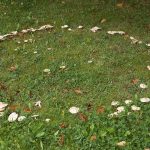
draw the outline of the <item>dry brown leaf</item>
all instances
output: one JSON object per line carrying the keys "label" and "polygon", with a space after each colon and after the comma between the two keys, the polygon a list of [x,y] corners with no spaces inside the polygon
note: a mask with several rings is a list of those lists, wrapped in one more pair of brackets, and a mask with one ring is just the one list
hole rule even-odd
{"label": "dry brown leaf", "polygon": [[59,138],[58,144],[59,143],[60,145],[64,145],[64,134],[61,134]]}
{"label": "dry brown leaf", "polygon": [[12,66],[9,68],[7,69],[12,72],[16,71],[17,67],[16,69],[16,66]]}
{"label": "dry brown leaf", "polygon": [[29,113],[33,111],[29,108],[24,108],[23,111]]}
{"label": "dry brown leaf", "polygon": [[8,106],[8,109],[12,110],[10,111],[15,111],[21,106],[17,105],[12,105]]}
{"label": "dry brown leaf", "polygon": [[119,8],[123,8],[123,4],[124,6],[123,1],[122,3],[118,3],[116,6]]}
{"label": "dry brown leaf", "polygon": [[107,21],[104,17],[101,21],[101,23],[103,23]]}
{"label": "dry brown leaf", "polygon": [[60,128],[67,128],[67,125],[65,123],[61,123],[60,126]]}
{"label": "dry brown leaf", "polygon": [[134,79],[132,80],[131,81],[132,84],[137,84],[139,81],[139,79]]}
{"label": "dry brown leaf", "polygon": [[0,90],[5,90],[3,91],[7,90],[7,88],[4,84],[0,83]]}
{"label": "dry brown leaf", "polygon": [[65,83],[69,83],[70,81],[71,80],[66,80]]}
{"label": "dry brown leaf", "polygon": [[79,119],[84,122],[86,122],[88,119],[88,117],[82,113],[79,113]]}
{"label": "dry brown leaf", "polygon": [[73,91],[77,94],[83,94],[83,93],[80,88],[76,89]]}
{"label": "dry brown leaf", "polygon": [[106,109],[102,106],[99,106],[97,109],[97,114],[103,113],[105,110]]}
{"label": "dry brown leaf", "polygon": [[96,135],[92,135],[90,139],[92,141],[96,141],[97,138]]}
{"label": "dry brown leaf", "polygon": [[68,93],[70,91],[67,89],[63,89],[63,93]]}

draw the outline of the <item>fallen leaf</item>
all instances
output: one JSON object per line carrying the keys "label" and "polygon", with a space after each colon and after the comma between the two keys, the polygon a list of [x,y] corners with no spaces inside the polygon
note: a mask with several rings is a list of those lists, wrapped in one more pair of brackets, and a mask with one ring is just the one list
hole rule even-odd
{"label": "fallen leaf", "polygon": [[131,81],[132,84],[137,84],[139,81],[139,79],[134,79],[132,80]]}
{"label": "fallen leaf", "polygon": [[104,17],[101,21],[101,23],[103,23],[107,21]]}
{"label": "fallen leaf", "polygon": [[67,125],[65,123],[61,123],[60,126],[60,128],[67,128]]}
{"label": "fallen leaf", "polygon": [[19,109],[19,105],[12,105],[8,106],[8,110],[9,109],[12,111],[16,111],[17,109],[18,107]]}
{"label": "fallen leaf", "polygon": [[64,134],[61,134],[59,138],[59,141],[58,141],[60,145],[64,145]]}
{"label": "fallen leaf", "polygon": [[80,114],[78,115],[80,120],[84,122],[86,122],[88,119],[88,117],[82,113],[78,113]]}
{"label": "fallen leaf", "polygon": [[33,111],[29,108],[24,108],[23,111],[29,113]]}
{"label": "fallen leaf", "polygon": [[68,93],[70,91],[67,89],[63,89],[63,93]]}
{"label": "fallen leaf", "polygon": [[117,6],[119,8],[123,8],[123,4],[124,6],[123,2],[121,3],[117,3],[116,7]]}
{"label": "fallen leaf", "polygon": [[99,106],[97,109],[97,114],[103,113],[105,110],[106,109],[102,106]]}
{"label": "fallen leaf", "polygon": [[16,66],[11,66],[8,70],[12,72],[16,71],[17,67],[16,69]]}
{"label": "fallen leaf", "polygon": [[0,90],[2,90],[6,91],[7,89],[7,88],[4,84],[0,83]]}
{"label": "fallen leaf", "polygon": [[97,138],[96,135],[92,135],[90,139],[92,141],[96,141]]}
{"label": "fallen leaf", "polygon": [[83,94],[83,93],[80,88],[76,89],[75,88],[74,92],[79,95],[79,94]]}

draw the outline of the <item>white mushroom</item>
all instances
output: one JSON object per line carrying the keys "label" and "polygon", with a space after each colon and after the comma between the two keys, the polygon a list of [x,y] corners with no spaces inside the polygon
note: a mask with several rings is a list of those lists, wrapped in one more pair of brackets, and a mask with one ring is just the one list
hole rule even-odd
{"label": "white mushroom", "polygon": [[8,118],[9,123],[10,122],[13,122],[17,120],[18,116],[19,115],[15,112],[14,112],[10,114]]}
{"label": "white mushroom", "polygon": [[140,101],[144,103],[146,103],[150,102],[150,98],[141,98]]}
{"label": "white mushroom", "polygon": [[138,86],[143,89],[149,88],[148,87],[146,84],[142,83]]}
{"label": "white mushroom", "polygon": [[40,109],[41,107],[41,101],[37,101],[36,103],[35,101],[35,106],[39,107]]}
{"label": "white mushroom", "polygon": [[48,118],[46,118],[45,121],[48,122],[51,120]]}
{"label": "white mushroom", "polygon": [[120,141],[122,142],[118,142],[116,145],[120,147],[124,147],[126,145],[126,141]]}
{"label": "white mushroom", "polygon": [[60,69],[65,69],[66,67],[67,66],[64,65],[60,66]]}
{"label": "white mushroom", "polygon": [[79,24],[78,29],[83,29],[83,27],[84,26],[80,25]]}
{"label": "white mushroom", "polygon": [[119,101],[112,101],[111,105],[114,106],[118,106],[119,105]]}
{"label": "white mushroom", "polygon": [[131,109],[134,111],[140,111],[142,109],[140,107],[133,105],[132,104]]}
{"label": "white mushroom", "polygon": [[133,100],[125,100],[125,104],[127,104],[127,105],[133,102],[131,101]]}
{"label": "white mushroom", "polygon": [[7,103],[1,102],[0,103],[0,112],[1,110],[2,109],[6,109],[4,108],[8,106],[8,104]]}
{"label": "white mushroom", "polygon": [[65,29],[69,27],[68,25],[64,25],[60,27],[63,29]]}
{"label": "white mushroom", "polygon": [[50,69],[44,69],[43,72],[48,73],[50,72]]}
{"label": "white mushroom", "polygon": [[107,31],[108,34],[113,35],[117,34],[124,35],[126,33],[123,31]]}
{"label": "white mushroom", "polygon": [[121,112],[125,111],[125,110],[124,106],[119,106],[121,107],[117,107],[117,109],[118,113],[122,113]]}
{"label": "white mushroom", "polygon": [[90,30],[95,33],[96,32],[99,30],[100,30],[102,29],[98,27],[96,26],[90,29]]}
{"label": "white mushroom", "polygon": [[150,70],[150,66],[147,66],[147,69]]}
{"label": "white mushroom", "polygon": [[149,43],[145,45],[148,45],[146,46],[150,47],[150,43]]}
{"label": "white mushroom", "polygon": [[24,116],[19,116],[18,119],[19,123],[20,122],[26,119],[26,117]]}
{"label": "white mushroom", "polygon": [[75,114],[79,112],[79,108],[77,107],[71,107],[69,110],[69,111],[71,114]]}

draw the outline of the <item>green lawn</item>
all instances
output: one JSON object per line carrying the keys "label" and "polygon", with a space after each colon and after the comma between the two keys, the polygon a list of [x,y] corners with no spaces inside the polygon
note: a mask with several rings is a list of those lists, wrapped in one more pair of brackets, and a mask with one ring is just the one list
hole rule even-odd
{"label": "green lawn", "polygon": [[[147,0],[131,0],[125,1],[123,7],[117,7],[117,1],[111,0],[30,0],[0,0],[0,35],[6,34],[16,30],[20,31],[24,29],[33,27],[38,28],[43,25],[50,24],[54,26],[53,31],[41,31],[18,36],[12,39],[0,42],[0,101],[5,102],[9,104],[3,117],[1,117],[0,130],[0,149],[3,150],[36,150],[57,150],[61,149],[66,150],[116,150],[121,148],[115,144],[121,141],[126,141],[126,145],[122,149],[131,150],[143,150],[150,147],[150,104],[144,104],[140,102],[140,98],[145,97],[150,97],[150,72],[147,68],[150,63],[150,50],[144,43],[150,43],[150,2]],[[119,101],[124,106],[125,99],[132,99],[134,105],[141,107],[141,110],[127,115],[130,110],[130,106],[126,106],[126,111],[120,114],[119,117],[109,118],[107,115],[115,111],[111,106],[111,101]],[[7,121],[9,114],[14,111],[27,117],[21,122],[16,121],[11,123]],[[116,35],[107,35],[108,30],[121,30],[126,32],[126,36]],[[73,106],[80,107],[80,113],[75,115],[71,114],[68,110]],[[139,40],[143,40],[143,44],[132,44],[127,35],[132,36]],[[94,33],[89,30],[94,26],[102,27],[102,30]],[[65,24],[69,25],[74,31],[64,30],[60,27]],[[34,102],[41,100],[42,109],[35,107]],[[138,88],[140,83],[145,83],[149,87],[146,89]],[[97,112],[99,107],[104,108],[104,112]],[[80,25],[84,25],[83,30],[76,29]],[[44,73],[43,69],[50,69],[50,73]],[[32,39],[32,42],[25,43],[24,40]],[[136,84],[131,83],[136,79],[140,80]],[[40,115],[35,120],[31,115]],[[67,66],[64,70],[59,68],[63,65]],[[16,68],[14,71],[9,71],[12,66]],[[44,121],[47,117],[51,120],[48,122]],[[106,22],[100,23],[105,18]],[[92,63],[87,62],[92,59]],[[19,45],[18,41],[22,42]]]}

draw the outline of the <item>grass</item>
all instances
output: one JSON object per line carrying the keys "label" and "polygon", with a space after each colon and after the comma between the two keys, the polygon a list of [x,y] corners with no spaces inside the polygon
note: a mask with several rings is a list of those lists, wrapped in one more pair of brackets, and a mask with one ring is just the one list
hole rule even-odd
{"label": "grass", "polygon": [[[30,27],[38,27],[48,23],[55,26],[54,30],[35,33],[17,37],[12,40],[5,41],[0,43],[0,51],[1,59],[0,63],[1,101],[6,102],[10,105],[1,119],[0,128],[0,149],[9,150],[20,150],[33,149],[53,150],[62,149],[66,150],[107,149],[120,149],[115,143],[125,140],[128,144],[123,148],[129,150],[150,148],[150,122],[149,118],[150,112],[150,108],[149,104],[144,105],[139,102],[140,97],[150,97],[150,89],[142,90],[138,88],[139,84],[132,84],[130,80],[139,79],[140,83],[144,83],[150,86],[150,73],[145,66],[150,65],[150,55],[149,50],[144,44],[140,45],[131,44],[129,39],[122,36],[110,36],[105,32],[109,30],[121,30],[125,31],[130,35],[147,43],[150,35],[149,21],[150,5],[149,1],[135,0],[129,1],[121,8],[116,7],[117,1],[79,0],[70,1],[68,0],[61,1],[46,0],[42,1],[38,0],[34,0],[30,1],[26,0],[15,1],[11,0],[1,0],[0,5],[0,34],[5,34],[15,30],[21,30]],[[114,100],[119,100],[123,106],[126,99],[132,99],[136,105],[141,106],[141,111],[128,116],[124,112],[119,118],[109,119],[107,115],[113,111],[110,104]],[[9,123],[7,120],[8,116],[13,110],[24,116],[28,118],[22,122],[17,122]],[[73,106],[79,107],[81,112],[89,118],[84,121],[76,115],[69,114],[68,109]],[[72,32],[62,30],[59,26],[67,24],[74,28],[81,25],[85,26],[83,30],[76,29]],[[102,27],[102,31],[95,33],[90,32],[89,29],[96,25]],[[37,109],[34,105],[34,101],[42,100],[42,109]],[[103,113],[97,114],[97,108],[104,105],[105,109]],[[43,73],[45,68],[50,68],[50,75]],[[24,43],[24,39],[33,39],[33,43]],[[16,66],[17,70],[12,72],[8,70],[12,66]],[[37,120],[30,117],[35,114],[40,114]],[[62,70],[58,67],[62,65],[66,65],[67,70]],[[101,25],[100,20],[104,18],[108,20]],[[75,89],[80,89],[82,94],[75,93]],[[45,122],[46,117],[51,119],[49,123]],[[92,107],[90,111],[87,111],[87,105]],[[88,64],[89,60],[93,60],[92,64]],[[128,106],[126,112],[131,111]],[[21,45],[16,42],[21,40]],[[97,139],[91,139],[94,135]],[[52,47],[52,51],[47,49]],[[33,53],[37,50],[37,54]]]}

